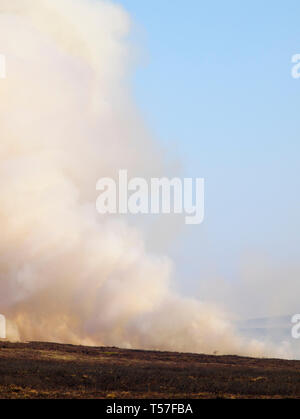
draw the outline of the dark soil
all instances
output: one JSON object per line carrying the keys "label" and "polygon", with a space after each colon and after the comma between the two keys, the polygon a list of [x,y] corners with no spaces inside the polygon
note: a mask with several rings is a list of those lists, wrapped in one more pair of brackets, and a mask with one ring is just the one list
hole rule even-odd
{"label": "dark soil", "polygon": [[300,361],[292,361],[244,358],[233,356],[214,356],[130,350],[123,350],[115,348],[99,348],[43,343],[14,344],[0,341],[0,398],[117,398],[121,399],[132,398],[172,398],[177,399],[196,398],[300,398]]}

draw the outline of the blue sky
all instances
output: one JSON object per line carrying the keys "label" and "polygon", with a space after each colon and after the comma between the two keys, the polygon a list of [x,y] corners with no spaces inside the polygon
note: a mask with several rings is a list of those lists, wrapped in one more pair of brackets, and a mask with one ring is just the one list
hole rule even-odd
{"label": "blue sky", "polygon": [[190,288],[193,293],[207,272],[213,272],[230,280],[238,277],[241,262],[248,254],[271,258],[276,264],[298,263],[300,246],[299,203],[299,160],[300,150],[299,133],[300,81],[291,77],[291,56],[300,52],[300,1],[252,0],[211,0],[119,0],[131,14],[136,24],[132,38],[146,54],[134,77],[134,88],[138,103],[157,138],[166,144],[180,156],[186,175],[206,178],[206,219],[203,225],[186,231],[174,253],[179,273],[188,273]]}

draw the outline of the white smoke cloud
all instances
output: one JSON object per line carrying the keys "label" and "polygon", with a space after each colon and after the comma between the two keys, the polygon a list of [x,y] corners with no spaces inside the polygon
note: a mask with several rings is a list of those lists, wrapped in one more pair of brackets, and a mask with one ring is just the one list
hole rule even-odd
{"label": "white smoke cloud", "polygon": [[0,52],[7,57],[7,78],[0,81],[0,232],[0,309],[7,315],[10,339],[36,340],[184,351],[269,355],[274,353],[258,342],[250,342],[238,337],[225,314],[213,306],[182,298],[171,291],[172,263],[166,257],[150,255],[146,251],[142,233],[128,224],[125,219],[100,217],[95,210],[95,185],[100,176],[115,176],[118,170],[124,168],[135,174],[146,176],[164,173],[163,154],[147,131],[131,98],[127,78],[130,67],[131,51],[126,39],[130,30],[130,18],[121,7],[109,2],[90,0],[0,0]]}

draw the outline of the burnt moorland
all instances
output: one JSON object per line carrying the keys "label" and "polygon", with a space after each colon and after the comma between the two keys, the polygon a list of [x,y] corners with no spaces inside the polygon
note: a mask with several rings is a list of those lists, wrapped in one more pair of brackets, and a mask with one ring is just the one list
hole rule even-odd
{"label": "burnt moorland", "polygon": [[123,350],[116,348],[98,348],[35,342],[14,344],[0,341],[0,398],[124,398],[233,398],[300,398],[300,361],[288,361],[272,359],[258,359],[233,356],[214,356],[131,350]]}

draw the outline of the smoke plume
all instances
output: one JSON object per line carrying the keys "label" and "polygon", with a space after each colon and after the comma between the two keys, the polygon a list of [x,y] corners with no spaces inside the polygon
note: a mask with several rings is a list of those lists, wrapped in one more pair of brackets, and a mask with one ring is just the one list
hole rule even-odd
{"label": "smoke plume", "polygon": [[0,311],[7,316],[10,339],[37,340],[164,350],[270,355],[275,353],[258,342],[246,341],[238,336],[224,313],[214,306],[181,297],[171,289],[172,262],[163,256],[147,254],[142,233],[125,219],[99,216],[95,209],[96,194],[95,185],[100,177],[115,176],[119,169],[127,169],[131,173],[146,176],[164,174],[164,155],[143,124],[130,93],[129,82],[132,54],[128,39],[131,24],[129,16],[121,7],[107,1],[85,0],[0,0],[0,52],[7,57],[7,78],[0,81],[0,231]]}

